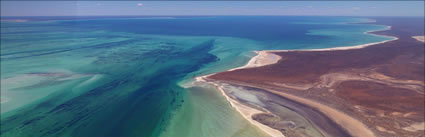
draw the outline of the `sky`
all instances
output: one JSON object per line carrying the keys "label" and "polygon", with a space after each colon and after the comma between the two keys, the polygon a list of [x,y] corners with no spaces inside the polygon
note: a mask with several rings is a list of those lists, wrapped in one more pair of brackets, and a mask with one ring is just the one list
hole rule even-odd
{"label": "sky", "polygon": [[150,15],[154,16],[165,15],[285,15],[318,16],[424,16],[424,1],[318,1],[316,2],[308,1],[221,1],[1,1],[1,16],[93,16],[142,15]]}

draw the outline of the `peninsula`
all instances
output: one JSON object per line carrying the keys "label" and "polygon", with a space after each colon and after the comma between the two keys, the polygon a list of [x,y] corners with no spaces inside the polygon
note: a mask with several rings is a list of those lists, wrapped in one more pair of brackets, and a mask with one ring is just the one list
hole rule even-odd
{"label": "peninsula", "polygon": [[239,68],[199,78],[205,81],[214,83],[232,103],[233,106],[237,108],[234,104],[242,105],[246,111],[248,106],[254,113],[247,115],[240,111],[245,117],[275,130],[259,127],[270,132],[272,136],[280,136],[274,132],[279,131],[285,136],[292,137],[311,136],[340,137],[344,136],[361,137],[415,137],[424,136],[424,36],[424,23],[423,18],[411,18],[379,17],[374,24],[392,26],[388,30],[371,33],[395,38],[392,40],[350,47],[313,50],[293,50],[257,51],[258,55],[251,59],[247,65]]}

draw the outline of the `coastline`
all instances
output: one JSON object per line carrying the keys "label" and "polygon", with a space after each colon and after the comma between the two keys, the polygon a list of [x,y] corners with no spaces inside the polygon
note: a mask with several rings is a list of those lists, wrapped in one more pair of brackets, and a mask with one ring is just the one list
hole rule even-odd
{"label": "coastline", "polygon": [[349,46],[335,47],[331,48],[315,49],[310,49],[292,50],[265,50],[263,51],[272,52],[285,52],[302,51],[331,51],[344,50],[359,49],[374,45],[380,44],[396,40],[400,39],[399,38],[394,36],[382,35],[375,34],[372,32],[377,32],[391,30],[391,26],[387,26],[385,29],[379,30],[373,30],[364,32],[364,34],[368,34],[377,36],[382,37],[388,37],[393,39],[388,40],[384,40],[384,41],[368,43],[364,44]]}
{"label": "coastline", "polygon": [[[274,64],[278,62],[281,58],[281,57],[275,54],[272,53],[275,52],[285,52],[306,51],[328,51],[345,50],[358,49],[365,48],[369,46],[380,44],[400,39],[397,37],[385,35],[381,35],[375,34],[372,32],[377,32],[390,30],[392,26],[388,26],[384,29],[380,30],[373,30],[364,32],[364,34],[368,34],[383,37],[388,37],[393,39],[376,42],[350,46],[336,47],[331,48],[315,49],[310,49],[290,50],[270,50],[252,51],[257,54],[251,58],[248,62],[248,63],[243,66],[227,70],[227,71],[231,71],[235,70],[242,69],[257,67]],[[215,74],[217,73],[211,73],[213,74],[203,75],[207,77]]]}
{"label": "coastline", "polygon": [[240,113],[244,119],[245,119],[250,123],[257,127],[263,131],[267,134],[273,137],[285,137],[281,132],[277,130],[262,124],[252,119],[252,116],[256,114],[264,113],[264,112],[248,106],[242,104],[228,96],[222,88],[222,86],[218,83],[210,81],[208,81],[207,82],[206,77],[210,75],[205,75],[207,76],[201,76],[196,78],[196,82],[204,82],[210,84],[216,88],[226,99],[234,109]]}
{"label": "coastline", "polygon": [[421,42],[425,42],[425,36],[412,36],[412,38],[416,39],[416,40]]}
{"label": "coastline", "polygon": [[[248,63],[243,66],[227,70],[228,71],[233,71],[233,70],[249,68],[265,66],[265,65],[269,65],[277,63],[281,58],[281,57],[275,54],[271,53],[271,51],[269,50],[265,50],[261,51],[253,51],[258,55],[256,55],[249,60]],[[209,75],[214,75],[212,74],[211,74]]]}
{"label": "coastline", "polygon": [[[275,52],[285,52],[308,51],[329,51],[346,50],[359,49],[367,47],[392,41],[400,39],[397,37],[384,35],[372,34],[375,32],[390,30],[392,26],[387,26],[387,29],[377,30],[373,30],[364,32],[364,34],[369,34],[384,37],[389,37],[393,39],[383,41],[363,44],[350,46],[339,47],[319,49],[292,50],[271,50],[253,51],[258,54],[251,58],[246,65],[239,67],[227,70],[226,72],[241,69],[251,68],[264,66],[274,64],[278,62],[282,58],[274,53]],[[306,105],[319,111],[323,113],[330,118],[336,123],[345,129],[349,133],[354,136],[359,133],[364,133],[358,136],[361,137],[375,137],[374,133],[365,125],[358,120],[339,111],[335,109],[319,103],[308,99],[287,94],[283,93],[285,95],[277,94],[287,97],[292,100]],[[211,84],[217,88],[228,101],[231,105],[234,108],[247,120],[254,125],[258,127],[265,132],[273,137],[278,136],[285,136],[282,134],[278,135],[276,132],[280,133],[280,131],[273,129],[254,120],[251,116],[257,113],[262,113],[262,111],[247,106],[240,103],[233,99],[229,96],[223,91],[218,83],[211,81],[207,81],[208,77],[215,74],[215,73],[207,75],[201,76],[195,78],[195,82],[206,82]],[[347,123],[346,125],[347,121],[356,123],[354,127]],[[274,91],[270,91],[275,94],[280,92]]]}

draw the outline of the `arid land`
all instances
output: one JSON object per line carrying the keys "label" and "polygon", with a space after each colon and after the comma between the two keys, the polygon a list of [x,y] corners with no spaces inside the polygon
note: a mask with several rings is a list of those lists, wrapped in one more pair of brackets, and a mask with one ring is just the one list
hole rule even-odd
{"label": "arid land", "polygon": [[[339,137],[343,136],[374,137],[424,137],[424,44],[418,36],[424,36],[424,23],[423,18],[386,18],[377,18],[376,24],[391,26],[390,30],[372,33],[379,35],[393,36],[399,39],[360,48],[331,50],[303,51],[279,51],[263,52],[279,61],[267,60],[265,66],[256,65],[215,74],[204,79],[221,84],[221,88],[227,89],[227,95],[240,103],[263,112],[250,116],[256,121],[279,131],[287,137],[308,136],[330,136]],[[255,97],[242,97],[239,92],[244,92]],[[237,92],[232,91],[236,87],[240,90]]]}

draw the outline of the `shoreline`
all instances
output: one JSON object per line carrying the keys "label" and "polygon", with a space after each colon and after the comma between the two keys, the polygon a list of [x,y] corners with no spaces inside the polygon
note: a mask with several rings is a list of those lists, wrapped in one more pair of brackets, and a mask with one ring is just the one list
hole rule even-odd
{"label": "shoreline", "polygon": [[412,38],[416,39],[416,40],[421,42],[425,42],[425,36],[412,36]]}
{"label": "shoreline", "polygon": [[380,44],[392,41],[398,40],[400,38],[393,36],[383,35],[375,34],[372,32],[377,32],[391,30],[391,26],[387,26],[385,29],[381,30],[373,30],[364,32],[364,34],[367,34],[382,37],[388,37],[393,39],[381,41],[379,42],[375,42],[363,44],[356,45],[350,46],[335,47],[331,48],[315,49],[309,49],[291,50],[264,50],[262,51],[273,52],[287,52],[304,51],[331,51],[344,50],[359,49],[374,45]]}
{"label": "shoreline", "polygon": [[253,119],[252,118],[253,115],[257,114],[266,113],[264,112],[251,107],[242,104],[228,96],[222,88],[222,86],[218,83],[210,81],[208,81],[207,82],[206,77],[210,75],[205,75],[207,76],[201,76],[196,78],[196,82],[202,82],[207,83],[215,87],[226,99],[230,104],[232,108],[236,109],[242,116],[245,119],[250,123],[255,126],[257,127],[265,133],[271,136],[272,137],[285,137],[281,132],[268,126],[264,125]]}
{"label": "shoreline", "polygon": [[[388,26],[384,29],[380,30],[373,30],[364,32],[364,34],[368,34],[377,36],[382,37],[388,37],[393,38],[393,39],[381,41],[379,42],[375,42],[363,44],[350,46],[336,47],[331,48],[315,49],[306,49],[286,50],[270,50],[252,51],[257,54],[251,58],[248,62],[248,63],[242,66],[234,68],[225,71],[231,71],[235,70],[242,69],[257,67],[274,64],[278,62],[281,58],[281,57],[275,54],[272,53],[275,52],[286,52],[307,51],[331,51],[344,50],[359,49],[374,45],[380,44],[392,41],[398,40],[399,38],[393,36],[383,35],[374,34],[373,32],[377,32],[390,30],[392,26]],[[205,75],[203,76],[208,76],[216,74],[217,73],[213,73],[211,74]]]}
{"label": "shoreline", "polygon": [[[271,53],[271,51],[269,50],[265,50],[261,51],[253,51],[258,55],[256,55],[249,60],[248,63],[243,66],[235,68],[230,69],[226,71],[233,71],[233,70],[249,68],[265,66],[265,65],[269,65],[277,63],[281,58],[281,57],[275,54]],[[207,76],[215,74],[215,73],[207,75]]]}
{"label": "shoreline", "polygon": [[[383,35],[375,34],[372,32],[386,31],[391,29],[391,26],[387,26],[385,29],[379,30],[373,30],[364,32],[364,34],[368,34],[383,37],[389,37],[393,39],[382,41],[350,46],[338,47],[319,49],[292,50],[269,50],[253,51],[258,54],[254,56],[248,61],[248,63],[243,66],[227,70],[224,72],[231,71],[241,69],[251,68],[264,66],[274,64],[278,62],[282,58],[272,52],[285,52],[308,51],[331,51],[346,50],[359,49],[396,40],[400,39],[398,37]],[[255,112],[259,113],[263,112],[258,110],[241,104],[235,100],[231,99],[220,87],[217,83],[205,80],[210,76],[216,74],[216,73],[196,77],[194,82],[205,82],[211,84],[218,89],[231,105],[234,108],[247,120],[252,124],[256,126],[262,130],[266,133],[274,137],[277,136],[284,136],[281,132],[275,129],[273,129],[256,121],[251,117]],[[355,127],[346,127],[343,125],[346,118],[351,118],[350,121],[357,121],[358,125],[360,124],[361,132],[364,132],[363,137],[375,137],[374,133],[366,126],[358,120],[339,111],[335,109],[319,103],[314,101],[299,97],[293,99],[291,94],[291,99],[298,102],[306,105],[318,110],[320,112],[333,112],[333,114],[337,114],[341,119],[333,119],[331,115],[324,113],[328,117],[345,129],[346,129],[349,134],[355,135],[356,132],[360,132]],[[248,115],[243,112],[244,109],[248,111]],[[276,136],[276,131],[282,134]],[[275,94],[278,92],[271,92]]]}

